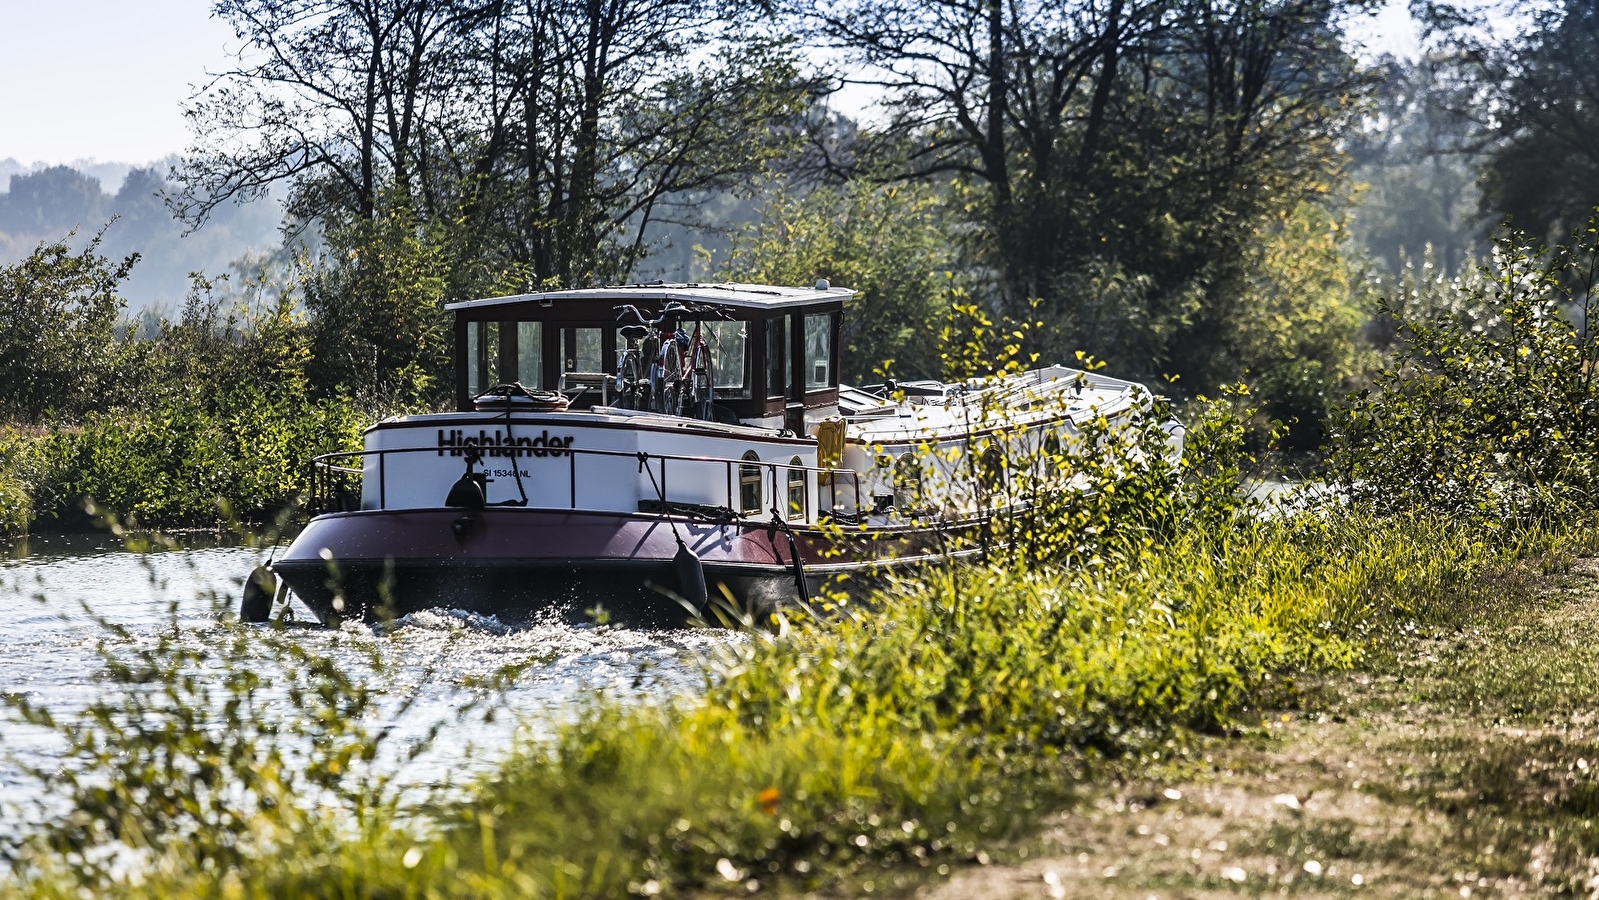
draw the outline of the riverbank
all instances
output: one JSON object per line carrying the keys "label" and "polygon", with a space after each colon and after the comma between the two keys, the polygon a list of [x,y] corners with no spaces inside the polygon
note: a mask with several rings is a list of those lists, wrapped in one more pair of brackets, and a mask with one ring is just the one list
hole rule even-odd
{"label": "riverbank", "polygon": [[[1415,640],[1528,608],[1540,573],[1559,569],[1586,542],[1582,534],[1534,532],[1489,543],[1467,526],[1428,520],[1386,521],[1307,513],[1289,519],[1253,520],[1215,537],[1191,534],[1102,568],[955,567],[877,598],[870,613],[802,621],[707,654],[705,693],[658,706],[625,706],[599,695],[539,729],[457,796],[407,805],[361,757],[378,740],[362,719],[384,690],[325,664],[292,635],[248,630],[235,650],[258,676],[211,686],[202,698],[179,674],[196,662],[179,634],[104,686],[109,711],[138,711],[144,725],[131,731],[109,714],[90,727],[98,746],[119,748],[113,768],[80,767],[78,814],[36,844],[25,895],[198,896],[584,897],[902,893],[986,876],[994,860],[1058,858],[1063,847],[1096,889],[1118,888],[1120,874],[1162,872],[1163,856],[1132,857],[1133,842],[1081,845],[1073,835],[1098,835],[1106,818],[1136,836],[1139,815],[1210,809],[1220,835],[1230,811],[1205,797],[1240,790],[1200,764],[1206,754],[1269,785],[1271,740],[1307,717],[1332,716],[1348,671],[1384,678]],[[137,839],[152,866],[138,882],[82,865],[116,840],[118,822],[141,824]],[[269,713],[204,737],[160,728],[243,692],[242,706]],[[1036,863],[1021,863],[993,883],[1033,895],[1051,888]],[[1265,872],[1201,847],[1201,863],[1227,861],[1195,884]],[[259,706],[284,678],[299,706]],[[153,677],[173,702],[134,707]],[[207,665],[230,671],[227,646],[207,651]],[[174,802],[151,825],[152,795]],[[215,788],[190,777],[210,765]],[[1164,848],[1191,835],[1173,828]],[[294,734],[324,735],[307,747]]]}
{"label": "riverbank", "polygon": [[1297,703],[1261,711],[1241,737],[1200,737],[1169,759],[1118,768],[1106,782],[1084,786],[1073,808],[1045,819],[1038,834],[993,852],[990,865],[965,865],[947,882],[926,886],[915,895],[922,900],[1005,900],[1040,897],[1111,898],[1260,896],[1264,894],[1414,898],[1587,895],[1599,886],[1599,729],[1593,701],[1599,694],[1599,651],[1591,639],[1599,625],[1599,560],[1584,557],[1565,571],[1504,584],[1502,602],[1453,623],[1421,628],[1383,643],[1356,670],[1301,678]]}
{"label": "riverbank", "polygon": [[279,527],[300,516],[311,456],[360,446],[360,431],[370,419],[342,400],[313,400],[287,392],[271,394],[235,384],[204,400],[187,394],[151,401],[152,409],[89,414],[76,423],[27,426],[0,424],[0,538],[35,532],[85,532],[99,529],[112,518],[128,527],[203,531],[240,526]]}

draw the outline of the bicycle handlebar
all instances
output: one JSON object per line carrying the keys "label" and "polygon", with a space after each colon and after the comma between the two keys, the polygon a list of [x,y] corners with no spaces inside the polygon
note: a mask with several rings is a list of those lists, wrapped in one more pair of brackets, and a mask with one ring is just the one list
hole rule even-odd
{"label": "bicycle handlebar", "polygon": [[625,304],[613,307],[618,314],[618,322],[626,313],[631,313],[640,324],[652,327],[657,327],[666,320],[674,316],[681,318],[711,315],[724,320],[728,318],[728,312],[716,306],[702,305],[689,306],[675,300],[669,302],[663,307],[659,316],[653,319],[646,318],[633,304]]}
{"label": "bicycle handlebar", "polygon": [[613,307],[613,311],[618,313],[617,320],[620,322],[624,315],[630,312],[640,324],[651,326],[658,326],[666,317],[665,311],[660,317],[653,319],[647,319],[633,304],[626,304]]}

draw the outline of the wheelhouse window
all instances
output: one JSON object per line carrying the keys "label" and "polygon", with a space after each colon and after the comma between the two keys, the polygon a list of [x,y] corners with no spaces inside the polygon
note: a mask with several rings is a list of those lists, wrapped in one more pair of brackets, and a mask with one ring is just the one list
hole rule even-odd
{"label": "wheelhouse window", "polygon": [[598,327],[569,327],[561,329],[563,360],[562,372],[591,373],[599,373],[603,371],[602,362],[602,329]]}
{"label": "wheelhouse window", "polygon": [[484,342],[484,323],[473,322],[467,325],[465,363],[467,374],[467,391],[470,396],[475,396],[486,387],[483,382]]}
{"label": "wheelhouse window", "polygon": [[543,388],[543,326],[541,322],[478,321],[469,323],[466,330],[466,365],[468,394],[474,395],[496,384],[519,381],[530,388]]}
{"label": "wheelhouse window", "polygon": [[745,462],[739,466],[739,499],[740,511],[745,514],[757,514],[761,512],[762,502],[762,474],[758,455],[753,451],[747,451],[742,458]]}
{"label": "wheelhouse window", "polygon": [[468,362],[468,391],[473,395],[495,385],[515,378],[504,378],[501,337],[513,327],[513,323],[489,322],[473,322],[468,328],[467,358]]}
{"label": "wheelhouse window", "polygon": [[785,318],[778,317],[766,320],[766,396],[770,398],[786,397],[788,392],[789,375]]}
{"label": "wheelhouse window", "polygon": [[806,314],[803,319],[804,335],[804,368],[805,386],[808,391],[831,387],[835,384],[833,360],[833,315],[829,313]]}
{"label": "wheelhouse window", "polygon": [[702,336],[710,352],[713,371],[713,385],[720,396],[735,398],[748,397],[746,374],[747,356],[746,350],[748,335],[747,323],[740,321],[707,321],[702,324]]}
{"label": "wheelhouse window", "polygon": [[543,328],[541,322],[518,322],[516,326],[516,358],[517,364],[513,379],[530,388],[543,388]]}

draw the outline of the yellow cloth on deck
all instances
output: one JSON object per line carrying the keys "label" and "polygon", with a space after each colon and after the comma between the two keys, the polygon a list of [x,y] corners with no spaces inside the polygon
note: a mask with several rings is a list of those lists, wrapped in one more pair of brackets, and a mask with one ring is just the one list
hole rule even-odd
{"label": "yellow cloth on deck", "polygon": [[817,423],[816,438],[818,443],[817,456],[817,465],[822,468],[837,468],[841,465],[845,441],[845,420],[839,416],[829,416]]}

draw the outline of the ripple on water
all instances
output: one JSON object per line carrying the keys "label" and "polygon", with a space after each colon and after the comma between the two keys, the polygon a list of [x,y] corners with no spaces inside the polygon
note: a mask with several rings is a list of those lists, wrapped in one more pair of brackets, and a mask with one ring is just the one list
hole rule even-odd
{"label": "ripple on water", "polygon": [[[329,654],[355,670],[365,670],[369,653],[376,652],[387,664],[385,690],[405,712],[378,724],[392,728],[402,743],[425,734],[435,723],[449,721],[449,728],[428,753],[407,768],[407,779],[422,785],[476,770],[508,746],[521,723],[536,733],[570,714],[580,699],[600,691],[628,702],[656,702],[703,688],[702,658],[743,638],[730,632],[685,629],[654,631],[567,624],[555,618],[516,621],[449,608],[412,613],[382,627],[349,622],[337,631],[308,625],[294,629],[294,637],[312,651]],[[259,550],[227,547],[136,553],[106,547],[35,543],[42,550],[0,562],[0,633],[7,638],[8,652],[0,657],[0,690],[25,692],[33,701],[55,709],[80,708],[112,688],[104,682],[96,645],[108,634],[96,618],[126,628],[135,639],[151,639],[177,615],[196,641],[222,641],[228,633],[217,619],[232,607],[245,575],[265,557]],[[3,733],[4,747],[27,762],[47,762],[60,746],[47,735],[11,726]],[[0,760],[0,783],[14,798],[30,790],[13,760]],[[486,703],[514,715],[482,716]]]}

